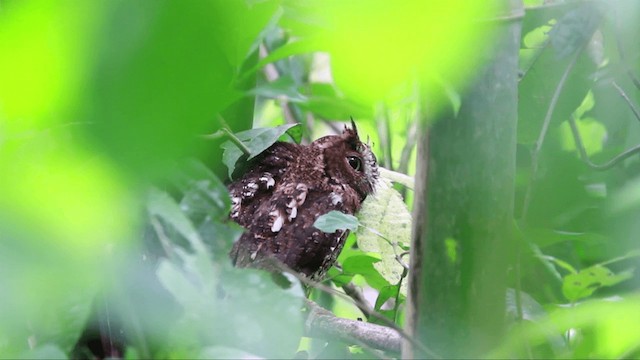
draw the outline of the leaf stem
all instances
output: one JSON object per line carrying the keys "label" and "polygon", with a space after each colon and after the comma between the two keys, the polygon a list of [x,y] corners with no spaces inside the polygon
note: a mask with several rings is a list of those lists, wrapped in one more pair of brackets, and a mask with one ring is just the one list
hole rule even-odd
{"label": "leaf stem", "polygon": [[538,157],[547,134],[551,119],[563,89],[566,84],[569,75],[573,69],[582,51],[581,49],[575,53],[565,70],[557,85],[546,112],[542,127],[531,156],[531,165],[532,167],[530,180],[526,190],[521,217],[522,219],[526,219],[530,202],[531,200],[533,185],[537,174],[538,166]]}
{"label": "leaf stem", "polygon": [[603,164],[595,164],[590,160],[583,143],[575,120],[575,116],[572,114],[569,119],[569,123],[574,139],[577,148],[581,158],[586,165],[595,170],[602,171],[610,169],[621,162],[635,154],[640,153],[640,145],[638,145],[622,152],[607,162]]}

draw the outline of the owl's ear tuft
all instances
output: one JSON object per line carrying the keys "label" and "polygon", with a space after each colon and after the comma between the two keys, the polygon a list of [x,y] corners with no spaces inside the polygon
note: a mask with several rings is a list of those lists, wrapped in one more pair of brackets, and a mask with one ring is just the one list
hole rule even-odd
{"label": "owl's ear tuft", "polygon": [[351,145],[354,150],[358,148],[361,141],[359,137],[357,127],[353,117],[350,117],[351,123],[351,128],[350,128],[346,125],[345,124],[345,129],[342,135],[343,139],[347,140],[347,142]]}
{"label": "owl's ear tuft", "polygon": [[356,136],[356,137],[360,137],[358,135],[357,127],[355,122],[353,118],[354,117],[350,117],[352,129]]}

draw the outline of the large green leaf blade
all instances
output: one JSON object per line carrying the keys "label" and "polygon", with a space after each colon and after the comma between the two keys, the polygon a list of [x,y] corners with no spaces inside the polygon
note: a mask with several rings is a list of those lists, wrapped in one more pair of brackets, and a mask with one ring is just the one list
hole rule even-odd
{"label": "large green leaf blade", "polygon": [[[411,215],[400,194],[391,186],[391,182],[385,178],[381,178],[374,194],[366,199],[357,215],[362,227],[356,234],[359,248],[366,252],[377,253],[381,255],[381,261],[373,265],[390,284],[398,284],[401,279],[405,269],[399,261],[408,262],[408,256],[402,257],[403,249],[409,246],[411,238]],[[400,292],[406,296],[406,285],[403,281]]]}

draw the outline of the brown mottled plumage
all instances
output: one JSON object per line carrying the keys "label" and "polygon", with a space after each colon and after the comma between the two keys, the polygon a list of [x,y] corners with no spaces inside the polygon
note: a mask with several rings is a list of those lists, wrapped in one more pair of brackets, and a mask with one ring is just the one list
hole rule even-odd
{"label": "brown mottled plumage", "polygon": [[229,185],[232,201],[231,219],[248,229],[234,245],[230,255],[236,266],[262,268],[273,270],[273,260],[279,261],[295,271],[314,279],[321,279],[335,261],[349,232],[340,230],[333,233],[324,233],[313,226],[316,219],[332,210],[337,210],[347,214],[353,214],[359,210],[362,202],[373,190],[378,176],[378,171],[375,157],[368,146],[360,141],[355,125],[352,121],[352,129],[346,127],[342,134],[323,137],[306,146],[291,143],[277,142],[258,156],[244,176]]}

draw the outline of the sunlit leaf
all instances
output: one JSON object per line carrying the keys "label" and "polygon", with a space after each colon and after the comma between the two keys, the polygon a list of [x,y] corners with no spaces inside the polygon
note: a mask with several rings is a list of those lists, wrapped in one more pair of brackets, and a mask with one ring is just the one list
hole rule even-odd
{"label": "sunlit leaf", "polygon": [[[390,284],[397,284],[400,280],[405,268],[398,261],[404,247],[409,246],[411,239],[411,215],[400,194],[391,186],[391,181],[381,177],[374,194],[366,199],[358,215],[362,227],[357,234],[358,247],[366,252],[381,254],[381,261],[373,265]],[[402,295],[406,295],[406,283],[401,288]],[[401,260],[408,263],[408,255]]]}
{"label": "sunlit leaf", "polygon": [[633,271],[626,271],[616,274],[604,266],[596,265],[565,276],[563,280],[563,284],[562,288],[563,294],[569,301],[573,302],[590,296],[598,289],[602,287],[611,286],[628,279],[633,276]]}
{"label": "sunlit leaf", "polygon": [[370,286],[377,289],[381,289],[387,286],[391,286],[388,280],[381,276],[378,270],[374,268],[375,264],[379,262],[379,258],[369,255],[358,255],[347,258],[343,263],[342,268],[344,273],[349,274],[357,274],[362,275]]}
{"label": "sunlit leaf", "polygon": [[[595,119],[589,117],[576,120],[576,124],[585,150],[588,156],[601,152],[606,139],[607,130],[604,125]],[[561,132],[562,130],[563,149],[570,151],[578,151],[576,145],[570,126],[567,121],[562,124]]]}

